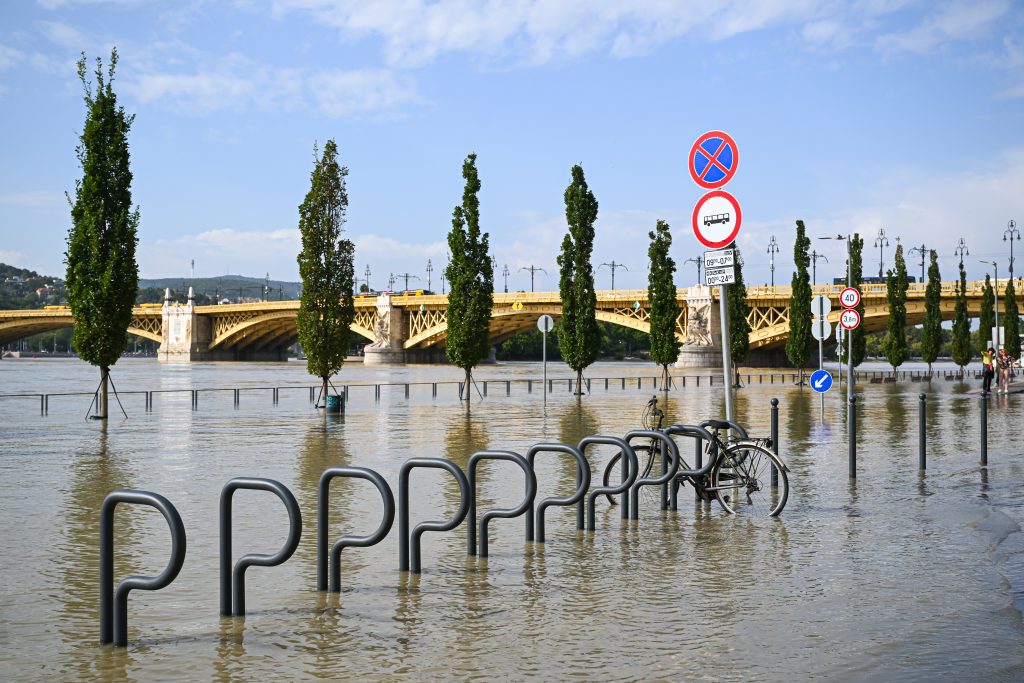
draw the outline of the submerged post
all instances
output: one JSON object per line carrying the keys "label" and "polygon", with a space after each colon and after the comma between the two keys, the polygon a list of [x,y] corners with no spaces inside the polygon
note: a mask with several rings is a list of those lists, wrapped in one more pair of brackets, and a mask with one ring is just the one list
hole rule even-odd
{"label": "submerged post", "polygon": [[983,392],[981,396],[981,412],[980,437],[981,441],[980,462],[981,466],[987,466],[987,410],[988,392]]}
{"label": "submerged post", "polygon": [[[779,451],[778,436],[778,408],[779,402],[777,398],[772,398],[770,402],[771,404],[771,431],[770,436],[772,443],[771,449],[774,454],[778,455]],[[771,470],[771,484],[774,489],[778,486],[778,472],[776,467],[772,463]]]}
{"label": "submerged post", "polygon": [[856,479],[856,463],[857,459],[856,446],[856,400],[855,396],[849,396],[848,423],[848,447],[849,469],[849,478]]}
{"label": "submerged post", "polygon": [[925,393],[919,393],[919,470],[926,470],[926,397]]}

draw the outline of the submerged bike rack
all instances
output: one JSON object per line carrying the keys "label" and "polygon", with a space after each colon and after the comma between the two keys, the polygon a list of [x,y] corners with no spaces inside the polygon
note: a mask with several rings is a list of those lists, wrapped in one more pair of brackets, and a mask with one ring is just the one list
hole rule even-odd
{"label": "submerged bike rack", "polygon": [[[601,495],[614,495],[626,493],[635,481],[638,475],[639,467],[637,457],[633,448],[625,441],[617,437],[596,435],[586,437],[579,442],[578,449],[581,453],[585,453],[587,448],[593,445],[609,445],[618,447],[625,460],[622,469],[622,478],[619,486],[598,487],[591,490],[587,497],[587,530],[593,532],[596,527],[596,499]],[[622,518],[628,518],[629,505],[625,495],[623,496],[622,505]]]}
{"label": "submerged bike rack", "polygon": [[[223,488],[220,497],[220,615],[225,616],[244,616],[246,611],[245,600],[245,571],[250,566],[270,567],[280,565],[290,558],[298,546],[301,536],[301,513],[295,497],[288,488],[275,480],[250,477],[237,477],[228,481]],[[276,554],[249,553],[239,558],[232,570],[232,494],[239,489],[270,491],[278,496],[286,506],[289,518],[289,533],[284,545]]]}
{"label": "submerged bike rack", "polygon": [[[514,518],[531,510],[536,495],[537,483],[535,474],[529,462],[523,456],[511,451],[487,451],[479,451],[471,456],[468,463],[468,481],[470,501],[467,516],[467,554],[488,557],[488,524],[491,519],[500,518]],[[521,504],[515,508],[504,509],[498,508],[486,511],[481,517],[479,524],[479,549],[477,544],[476,525],[476,469],[480,462],[485,460],[493,460],[514,462],[524,471],[526,485],[525,496]]]}
{"label": "submerged bike rack", "polygon": [[[420,538],[425,531],[447,531],[456,527],[465,519],[470,505],[469,484],[465,474],[459,467],[448,459],[417,457],[407,460],[401,467],[399,477],[399,571],[421,572]],[[460,488],[460,506],[455,515],[445,522],[433,521],[421,522],[409,532],[409,476],[413,468],[431,468],[448,470],[456,479]]]}
{"label": "submerged bike rack", "polygon": [[530,513],[526,519],[526,540],[545,543],[544,513],[547,507],[577,505],[577,530],[584,530],[584,504],[583,499],[591,481],[591,473],[588,461],[577,448],[563,443],[552,443],[538,443],[528,450],[526,458],[532,471],[538,453],[559,453],[572,455],[576,460],[577,464],[576,473],[576,491],[569,496],[545,498],[537,504],[535,516],[531,505]]}
{"label": "submerged bike rack", "polygon": [[[367,547],[377,544],[386,537],[393,525],[395,514],[395,500],[390,486],[377,472],[371,469],[358,467],[331,467],[324,471],[320,478],[318,488],[317,536],[317,591],[328,591],[328,571],[330,567],[330,592],[340,592],[340,559],[342,550],[346,547]],[[331,480],[339,477],[358,478],[370,481],[379,490],[384,506],[384,516],[376,532],[363,536],[345,535],[330,548],[330,560],[328,564],[328,536],[329,494]]]}
{"label": "submerged bike rack", "polygon": [[[660,430],[633,430],[626,434],[625,440],[628,444],[635,439],[642,438],[656,440],[660,442],[662,473],[660,477],[648,477],[636,480],[629,489],[629,508],[630,518],[635,520],[639,518],[639,492],[642,486],[661,486],[661,509],[667,511],[670,507],[668,497],[668,485],[675,477],[679,469],[680,459],[678,448],[669,435]],[[676,509],[675,487],[673,485],[672,510]],[[665,457],[666,450],[671,459],[671,465],[667,464]]]}
{"label": "submerged bike rack", "polygon": [[[123,647],[127,645],[127,603],[130,590],[160,590],[173,582],[182,568],[186,552],[186,536],[184,526],[177,510],[168,500],[159,494],[137,490],[115,490],[108,494],[102,503],[100,519],[100,588],[99,595],[100,643]],[[125,578],[113,590],[114,568],[114,512],[118,503],[125,503],[147,505],[155,508],[162,514],[170,529],[172,545],[170,558],[164,571],[154,577],[134,575]]]}

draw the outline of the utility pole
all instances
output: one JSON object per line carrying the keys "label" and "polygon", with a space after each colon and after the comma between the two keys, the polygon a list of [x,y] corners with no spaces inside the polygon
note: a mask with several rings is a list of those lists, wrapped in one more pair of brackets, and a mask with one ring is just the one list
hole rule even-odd
{"label": "utility pole", "polygon": [[421,279],[419,277],[408,273],[403,274],[399,274],[393,277],[404,279],[405,286],[404,288],[407,292],[409,289],[409,279],[417,280]]}
{"label": "utility pole", "polygon": [[959,257],[959,263],[962,267],[963,263],[963,259],[964,255],[969,255],[969,251],[967,247],[965,239],[961,237],[958,242],[956,247],[954,251]]}
{"label": "utility pole", "polygon": [[528,267],[520,267],[519,271],[526,270],[530,272],[531,280],[531,293],[535,291],[534,288],[534,278],[536,272],[544,272],[546,275],[546,271],[542,268],[536,267],[532,265]]}
{"label": "utility pole", "polygon": [[815,285],[816,287],[816,264],[818,259],[822,259],[828,264],[828,258],[822,254],[817,254],[816,250],[812,252],[811,256],[812,264],[812,292]]}
{"label": "utility pole", "polygon": [[885,233],[884,228],[879,228],[878,234],[874,242],[875,247],[879,248],[880,252],[879,279],[883,278],[883,267],[884,255],[883,248],[890,245]]}
{"label": "utility pole", "polygon": [[502,274],[504,279],[504,292],[507,293],[508,291],[507,280],[510,272],[506,263],[503,268]]}
{"label": "utility pole", "polygon": [[611,272],[611,289],[614,290],[615,288],[614,277],[615,279],[615,272],[617,268],[621,268],[627,271],[629,270],[628,267],[621,263],[617,263],[613,260],[612,262],[608,263],[603,263],[599,265],[598,270],[602,267],[606,266],[610,268]]}
{"label": "utility pole", "polygon": [[373,291],[370,282],[371,270],[369,265],[367,264],[364,271],[364,283],[366,284],[368,291]]}
{"label": "utility pole", "polygon": [[694,258],[686,259],[683,263],[695,263],[697,268],[697,284],[700,285],[701,283],[701,270],[703,263],[703,258],[699,256]]}
{"label": "utility pole", "polygon": [[393,273],[389,273],[388,287],[389,291],[393,291],[395,282],[396,279],[394,274]]}
{"label": "utility pole", "polygon": [[427,290],[431,292],[431,276],[433,269],[432,264],[429,258],[426,269],[427,275]]}
{"label": "utility pole", "polygon": [[1013,243],[1015,238],[1018,242],[1021,239],[1020,232],[1016,227],[1015,221],[1012,219],[1007,222],[1007,228],[1004,232],[1003,239],[1004,242],[1009,240],[1010,246],[1009,279],[1013,280],[1014,270]]}
{"label": "utility pole", "polygon": [[[770,257],[771,285],[774,288],[774,255],[779,252],[779,247],[776,239],[773,234],[770,238],[767,252]],[[698,280],[700,279],[699,272],[700,267],[698,264]]]}
{"label": "utility pole", "polygon": [[928,252],[924,243],[919,247],[914,247],[908,250],[910,253],[919,252],[921,257],[921,273],[922,273],[920,282],[925,283],[925,259]]}

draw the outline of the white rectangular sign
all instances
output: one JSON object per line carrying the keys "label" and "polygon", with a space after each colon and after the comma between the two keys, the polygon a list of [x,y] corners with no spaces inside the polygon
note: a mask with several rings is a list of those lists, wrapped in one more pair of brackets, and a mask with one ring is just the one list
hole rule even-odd
{"label": "white rectangular sign", "polygon": [[725,267],[711,268],[706,268],[704,273],[705,277],[705,285],[712,286],[735,283],[735,271],[734,266],[730,265]]}
{"label": "white rectangular sign", "polygon": [[709,270],[718,268],[734,266],[734,249],[722,250],[704,252],[704,268]]}

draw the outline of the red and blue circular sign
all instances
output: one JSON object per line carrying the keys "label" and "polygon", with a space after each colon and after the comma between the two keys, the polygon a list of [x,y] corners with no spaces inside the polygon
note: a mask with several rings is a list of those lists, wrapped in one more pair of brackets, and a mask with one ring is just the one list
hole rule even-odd
{"label": "red and blue circular sign", "polygon": [[739,159],[738,148],[734,140],[727,133],[720,131],[710,131],[700,136],[691,147],[688,166],[691,177],[698,186],[707,189],[714,189],[722,187],[732,179],[737,169]]}

